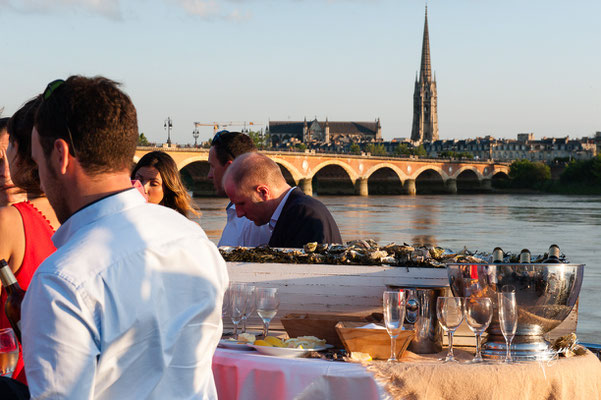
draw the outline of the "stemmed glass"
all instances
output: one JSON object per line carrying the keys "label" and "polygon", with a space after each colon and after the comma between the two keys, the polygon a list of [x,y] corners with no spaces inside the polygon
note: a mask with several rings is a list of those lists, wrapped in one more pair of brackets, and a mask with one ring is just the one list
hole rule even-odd
{"label": "stemmed glass", "polygon": [[246,333],[246,326],[247,320],[254,311],[255,307],[255,286],[251,285],[247,285],[245,293],[246,295],[246,303],[244,311],[242,317],[242,333]]}
{"label": "stemmed glass", "polygon": [[403,324],[405,317],[405,306],[406,304],[404,296],[404,292],[396,291],[385,291],[383,294],[383,312],[386,329],[391,339],[391,355],[388,361],[390,362],[397,361],[396,354],[396,339],[403,329]]}
{"label": "stemmed glass", "polygon": [[481,353],[481,335],[488,327],[491,321],[493,312],[492,302],[490,298],[465,298],[465,318],[470,329],[475,333],[477,342],[477,349],[475,357],[470,362],[475,363],[482,362],[483,360]]}
{"label": "stemmed glass", "polygon": [[460,297],[439,297],[437,300],[437,315],[439,322],[448,335],[449,348],[448,353],[443,362],[455,362],[457,361],[454,356],[453,347],[453,335],[455,331],[460,325],[464,318],[464,298]]}
{"label": "stemmed glass", "polygon": [[234,283],[230,284],[229,291],[229,308],[231,320],[234,325],[234,335],[235,339],[238,339],[238,326],[241,320],[245,310],[247,297],[246,294],[246,284],[240,283]]}
{"label": "stemmed glass", "polygon": [[0,375],[7,377],[10,377],[15,370],[19,355],[19,349],[15,334],[11,328],[7,328],[3,329],[0,329]]}
{"label": "stemmed glass", "polygon": [[504,291],[498,293],[499,322],[501,330],[506,342],[506,356],[504,361],[507,363],[513,362],[511,354],[511,343],[515,335],[518,320],[517,307],[515,292],[510,289],[506,291],[504,287]]}
{"label": "stemmed glass", "polygon": [[256,309],[257,313],[262,320],[264,325],[263,337],[267,337],[270,321],[277,313],[279,305],[279,300],[277,292],[277,288],[256,288],[255,303],[256,301]]}

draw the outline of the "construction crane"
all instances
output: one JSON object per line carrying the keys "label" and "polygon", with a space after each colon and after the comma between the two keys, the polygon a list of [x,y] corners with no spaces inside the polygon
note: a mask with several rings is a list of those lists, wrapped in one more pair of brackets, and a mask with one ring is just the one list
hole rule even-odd
{"label": "construction crane", "polygon": [[230,121],[228,122],[214,122],[210,123],[194,122],[195,131],[196,133],[199,126],[212,126],[215,134],[221,128],[232,126],[244,126],[243,131],[246,131],[247,126],[259,125],[263,123],[249,122],[246,121],[242,122],[234,122]]}

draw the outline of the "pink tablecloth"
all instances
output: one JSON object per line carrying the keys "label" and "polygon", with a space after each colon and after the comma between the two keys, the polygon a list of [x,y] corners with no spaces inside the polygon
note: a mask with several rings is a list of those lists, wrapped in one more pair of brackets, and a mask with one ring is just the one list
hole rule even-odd
{"label": "pink tablecloth", "polygon": [[371,374],[358,364],[325,361],[317,359],[287,359],[260,355],[253,351],[230,350],[218,348],[213,358],[213,370],[219,398],[225,400],[235,399],[248,400],[322,399],[356,399],[367,400],[384,398],[382,389],[378,385]]}

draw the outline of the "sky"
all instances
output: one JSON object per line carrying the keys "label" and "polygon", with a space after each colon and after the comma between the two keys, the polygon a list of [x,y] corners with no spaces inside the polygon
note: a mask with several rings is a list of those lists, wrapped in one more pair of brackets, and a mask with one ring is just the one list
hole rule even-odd
{"label": "sky", "polygon": [[[253,122],[255,128],[276,120],[286,120],[373,121],[380,117],[384,140],[411,136],[412,104],[415,76],[420,67],[425,1],[409,0],[0,0],[0,106],[8,117],[52,80],[76,74],[89,76],[102,75],[120,82],[137,107],[140,132],[153,142],[166,142],[165,119],[172,118],[172,141],[180,144],[193,143],[194,122]],[[428,18],[432,67],[437,77],[439,132],[440,139],[459,139],[490,135],[499,138],[516,138],[517,133],[533,132],[536,137],[590,137],[601,129],[601,0],[504,0],[428,1]],[[211,127],[201,127],[199,141],[209,140],[213,132]],[[229,130],[240,130],[243,126],[230,126]]]}

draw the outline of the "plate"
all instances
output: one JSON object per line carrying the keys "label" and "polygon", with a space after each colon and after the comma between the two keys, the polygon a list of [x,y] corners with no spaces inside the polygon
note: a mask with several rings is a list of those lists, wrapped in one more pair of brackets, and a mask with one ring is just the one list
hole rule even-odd
{"label": "plate", "polygon": [[304,349],[290,348],[276,347],[264,346],[252,345],[248,344],[247,346],[256,350],[260,353],[266,355],[281,357],[286,358],[293,358],[302,357],[306,355],[312,351],[319,351],[327,349],[328,345],[323,346],[319,346],[311,349]]}
{"label": "plate", "polygon": [[248,343],[244,342],[238,342],[233,340],[221,339],[219,342],[219,346],[225,348],[237,350],[246,350],[244,351],[252,350],[252,346],[251,348]]}

